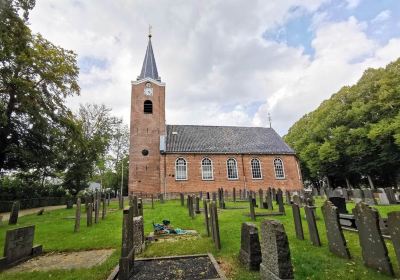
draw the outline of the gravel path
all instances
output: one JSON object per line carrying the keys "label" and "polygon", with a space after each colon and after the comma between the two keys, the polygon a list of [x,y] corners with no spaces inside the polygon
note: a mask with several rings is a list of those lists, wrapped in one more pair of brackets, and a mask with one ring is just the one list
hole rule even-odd
{"label": "gravel path", "polygon": [[[54,210],[66,208],[66,205],[58,205],[56,206],[51,206],[35,208],[20,210],[19,211],[19,217],[23,216],[37,213],[39,210],[44,208],[45,210],[45,212]],[[8,221],[10,216],[10,212],[5,212],[7,213],[1,213],[0,216],[2,216],[2,221],[4,222]]]}

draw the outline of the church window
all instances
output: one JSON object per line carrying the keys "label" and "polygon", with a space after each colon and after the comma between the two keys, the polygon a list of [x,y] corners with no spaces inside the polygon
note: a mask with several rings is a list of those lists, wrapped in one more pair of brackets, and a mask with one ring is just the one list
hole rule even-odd
{"label": "church window", "polygon": [[213,171],[212,162],[209,158],[205,158],[201,160],[202,170],[202,180],[213,180]]}
{"label": "church window", "polygon": [[237,164],[236,160],[233,158],[231,158],[227,160],[227,173],[228,179],[238,179],[238,175]]}
{"label": "church window", "polygon": [[153,106],[152,101],[148,100],[147,99],[144,103],[144,113],[147,114],[152,114],[153,112]]}
{"label": "church window", "polygon": [[262,176],[260,162],[259,160],[254,158],[254,159],[251,160],[252,177],[254,179],[262,179]]}
{"label": "church window", "polygon": [[285,177],[284,169],[282,160],[278,158],[277,157],[274,161],[275,177],[278,179],[284,179]]}
{"label": "church window", "polygon": [[178,180],[187,180],[187,163],[185,159],[183,158],[177,158],[175,165],[175,179]]}

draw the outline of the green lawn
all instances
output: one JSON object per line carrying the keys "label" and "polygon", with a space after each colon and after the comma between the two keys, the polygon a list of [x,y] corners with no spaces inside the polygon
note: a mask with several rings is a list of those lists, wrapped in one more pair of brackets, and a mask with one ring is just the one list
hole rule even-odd
{"label": "green lawn", "polygon": [[[83,214],[81,224],[81,230],[78,234],[73,232],[74,220],[69,218],[74,216],[75,209],[65,209],[48,212],[41,216],[32,215],[21,217],[17,226],[12,227],[5,225],[0,226],[0,247],[4,247],[4,240],[6,229],[33,224],[36,225],[35,244],[42,244],[46,252],[55,251],[71,251],[101,248],[117,248],[116,252],[103,264],[94,268],[65,271],[60,270],[56,271],[28,273],[0,273],[0,279],[105,279],[113,267],[118,263],[119,249],[121,242],[121,230],[122,218],[121,211],[117,210],[117,203],[112,203],[110,210],[105,220],[88,228]],[[239,264],[237,259],[240,247],[240,231],[242,222],[251,220],[242,214],[248,209],[223,210],[219,213],[220,231],[222,250],[217,252],[214,248],[211,238],[206,237],[202,213],[192,220],[188,215],[186,207],[181,207],[179,201],[175,200],[163,204],[155,203],[155,209],[151,209],[149,204],[145,204],[144,215],[146,234],[152,230],[152,222],[160,222],[164,219],[168,219],[176,227],[187,229],[194,229],[201,233],[202,237],[196,240],[185,240],[179,243],[175,242],[154,243],[148,246],[142,257],[189,254],[211,252],[217,259],[229,278],[236,279],[259,279],[259,274],[255,272],[248,272]],[[319,248],[311,245],[308,236],[308,230],[302,209],[303,224],[306,240],[300,241],[295,238],[291,206],[286,206],[287,216],[270,217],[283,222],[288,236],[296,279],[390,279],[374,270],[366,268],[362,263],[361,252],[357,234],[349,232],[344,233],[349,245],[352,261],[344,260],[332,254],[328,251],[324,225],[320,208],[317,213],[319,217],[318,226],[323,246]],[[400,275],[399,269],[391,242],[388,240],[387,244],[396,275]],[[400,206],[378,206],[381,215],[385,217],[389,211],[400,210]],[[226,206],[248,206],[245,202],[236,203],[228,202]],[[256,225],[267,217],[257,218]],[[317,205],[321,206],[323,201],[317,199]],[[355,205],[349,204],[348,210]],[[257,212],[264,212],[268,210],[257,210]]]}

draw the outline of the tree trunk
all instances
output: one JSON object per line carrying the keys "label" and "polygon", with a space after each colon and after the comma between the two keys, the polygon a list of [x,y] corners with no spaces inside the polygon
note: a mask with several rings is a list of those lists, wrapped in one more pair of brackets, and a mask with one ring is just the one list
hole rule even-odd
{"label": "tree trunk", "polygon": [[368,181],[371,188],[371,189],[375,189],[375,187],[373,183],[372,179],[370,175],[367,175]]}
{"label": "tree trunk", "polygon": [[352,186],[351,185],[350,180],[346,177],[345,176],[346,184],[348,189],[351,189]]}

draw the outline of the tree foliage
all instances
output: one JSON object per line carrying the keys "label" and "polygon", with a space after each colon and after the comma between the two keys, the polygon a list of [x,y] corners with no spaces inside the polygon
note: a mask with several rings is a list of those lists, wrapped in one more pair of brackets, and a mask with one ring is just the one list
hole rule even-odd
{"label": "tree foliage", "polygon": [[313,181],[317,181],[325,177],[331,178],[335,184],[342,184],[347,180],[353,184],[359,184],[368,176],[381,185],[394,185],[400,169],[400,59],[383,68],[366,70],[356,85],[343,87],[329,99],[325,101],[314,111],[304,116],[291,127],[285,139],[296,151],[300,159],[304,178]]}

